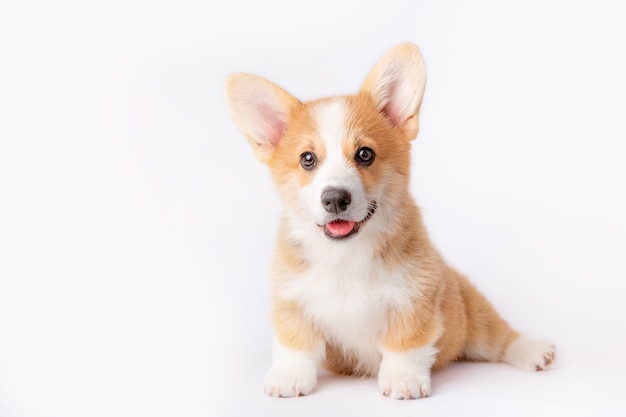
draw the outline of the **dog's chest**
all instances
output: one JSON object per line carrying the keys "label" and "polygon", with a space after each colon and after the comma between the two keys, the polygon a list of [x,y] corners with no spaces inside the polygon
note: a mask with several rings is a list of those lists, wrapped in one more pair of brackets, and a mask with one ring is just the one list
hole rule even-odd
{"label": "dog's chest", "polygon": [[326,338],[345,352],[356,357],[366,367],[371,369],[378,366],[380,337],[386,329],[386,311],[392,306],[402,306],[411,301],[405,289],[401,270],[391,271],[377,263],[371,263],[355,257],[341,262],[315,265],[304,274],[294,277],[285,288],[287,297],[298,301],[303,307],[306,313],[325,334]]}

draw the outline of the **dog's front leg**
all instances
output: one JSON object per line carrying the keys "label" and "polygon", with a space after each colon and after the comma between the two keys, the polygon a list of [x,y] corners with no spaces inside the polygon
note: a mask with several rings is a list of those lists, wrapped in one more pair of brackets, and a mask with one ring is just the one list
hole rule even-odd
{"label": "dog's front leg", "polygon": [[280,342],[276,340],[273,347],[273,360],[271,369],[266,375],[264,380],[265,392],[270,395],[277,397],[292,397],[310,394],[317,382],[317,366],[319,362],[320,352],[296,350],[282,346]]}
{"label": "dog's front leg", "polygon": [[386,396],[397,399],[415,399],[429,396],[431,392],[431,387],[430,376],[431,368],[436,359],[437,349],[430,343],[424,346],[400,352],[385,349],[381,349],[382,355],[382,359],[378,376],[378,383],[380,391]]}
{"label": "dog's front leg", "polygon": [[325,341],[315,326],[305,318],[300,309],[295,303],[278,300],[273,300],[273,312],[272,316],[276,337],[273,348],[273,361],[270,371],[266,374],[264,382],[265,392],[270,395],[278,397],[291,397],[309,394],[314,388],[317,382],[317,367],[325,352]]}
{"label": "dog's front leg", "polygon": [[431,368],[435,362],[438,351],[435,345],[441,330],[431,309],[424,308],[425,304],[418,302],[410,309],[388,312],[388,329],[380,344],[379,349],[382,355],[378,377],[379,390],[386,396],[397,399],[415,399],[429,396],[431,392]]}

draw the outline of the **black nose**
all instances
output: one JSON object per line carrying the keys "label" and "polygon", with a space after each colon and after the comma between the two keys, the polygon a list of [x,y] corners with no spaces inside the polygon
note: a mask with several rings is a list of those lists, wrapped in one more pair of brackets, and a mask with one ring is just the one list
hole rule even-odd
{"label": "black nose", "polygon": [[322,192],[321,197],[321,202],[325,210],[330,213],[338,213],[346,211],[351,202],[351,194],[347,190],[343,189],[332,188],[328,188]]}

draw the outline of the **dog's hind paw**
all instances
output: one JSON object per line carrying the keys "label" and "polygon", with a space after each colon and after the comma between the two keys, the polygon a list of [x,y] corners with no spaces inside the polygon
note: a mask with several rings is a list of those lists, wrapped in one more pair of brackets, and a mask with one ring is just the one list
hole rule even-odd
{"label": "dog's hind paw", "polygon": [[551,366],[555,359],[555,348],[552,344],[538,340],[529,338],[523,335],[511,342],[506,351],[504,356],[503,361],[524,370],[533,371],[539,371],[544,370]]}

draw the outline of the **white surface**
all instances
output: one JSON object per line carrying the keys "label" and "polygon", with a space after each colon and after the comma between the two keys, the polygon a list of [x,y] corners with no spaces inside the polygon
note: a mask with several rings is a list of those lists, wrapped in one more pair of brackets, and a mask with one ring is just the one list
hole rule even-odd
{"label": "white surface", "polygon": [[[436,2],[309,2],[150,2],[146,1],[68,2],[0,2],[0,416],[43,416],[459,415],[624,416],[625,329],[626,233],[625,150],[626,78],[624,13],[617,2]],[[270,179],[228,117],[222,95],[222,82],[229,72],[246,71],[267,77],[302,99],[356,91],[373,63],[394,44],[404,41],[417,42],[426,58],[428,78],[419,139],[415,142],[412,186],[433,237],[446,258],[471,277],[515,328],[556,343],[558,357],[554,371],[530,374],[502,364],[456,364],[433,376],[433,396],[422,400],[398,402],[379,395],[375,380],[321,376],[317,389],[308,397],[283,400],[265,396],[261,381],[270,364],[272,332],[268,317],[268,271],[279,207]]]}

